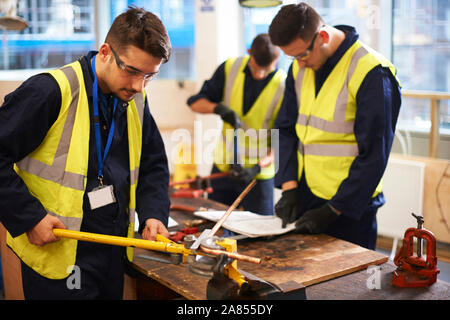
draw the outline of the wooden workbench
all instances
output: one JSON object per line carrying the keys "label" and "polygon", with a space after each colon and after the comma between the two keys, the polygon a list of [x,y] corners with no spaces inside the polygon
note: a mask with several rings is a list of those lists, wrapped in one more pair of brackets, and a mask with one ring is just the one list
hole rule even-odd
{"label": "wooden workbench", "polygon": [[[393,299],[419,299],[423,300],[450,299],[450,283],[439,281],[430,287],[401,289],[392,286],[392,271],[396,268],[384,255],[326,235],[310,235],[287,234],[276,237],[238,240],[238,249],[240,253],[262,258],[263,262],[259,265],[238,261],[238,268],[265,280],[281,286],[291,280],[306,286],[306,295],[309,300],[357,299],[361,300],[376,299],[388,300]],[[206,300],[206,289],[208,278],[190,273],[186,264],[176,265],[153,261],[135,257],[140,254],[152,255],[166,260],[168,255],[136,248],[132,268],[138,271],[136,286],[138,299],[164,299],[183,298],[193,300]],[[219,210],[226,210],[225,206],[209,200],[201,199],[172,199],[173,204],[185,205],[197,208],[204,207]],[[171,210],[171,217],[179,222],[196,218],[190,213]],[[214,223],[204,226],[210,228]]]}

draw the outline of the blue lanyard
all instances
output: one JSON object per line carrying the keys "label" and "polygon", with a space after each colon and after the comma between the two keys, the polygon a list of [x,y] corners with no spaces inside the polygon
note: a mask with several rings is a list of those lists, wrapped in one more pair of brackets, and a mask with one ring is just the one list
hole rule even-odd
{"label": "blue lanyard", "polygon": [[93,105],[94,125],[96,142],[98,165],[98,178],[100,182],[100,186],[104,185],[103,184],[103,164],[106,158],[112,143],[114,133],[115,123],[114,118],[116,107],[118,103],[118,99],[116,97],[114,100],[113,114],[111,126],[108,134],[107,143],[105,148],[103,158],[101,152],[101,145],[100,124],[99,120],[98,97],[98,82],[96,72],[95,61],[95,57],[94,55],[92,65],[92,69],[94,77],[93,90]]}

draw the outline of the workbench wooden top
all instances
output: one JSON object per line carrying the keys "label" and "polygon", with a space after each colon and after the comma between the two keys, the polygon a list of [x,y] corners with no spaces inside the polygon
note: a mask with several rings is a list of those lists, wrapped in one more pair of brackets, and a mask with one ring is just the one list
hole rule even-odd
{"label": "workbench wooden top", "polygon": [[[259,265],[238,261],[238,268],[277,285],[282,285],[287,282],[294,281],[307,287],[306,291],[307,299],[333,300],[340,299],[450,299],[450,284],[440,281],[427,288],[416,288],[400,289],[392,286],[392,271],[396,268],[385,255],[327,235],[304,235],[292,233],[274,237],[238,240],[238,252],[244,254],[261,258],[263,262]],[[142,274],[187,299],[196,300],[206,300],[206,288],[209,278],[197,275],[190,272],[186,263],[178,265],[168,264],[136,257],[137,255],[144,254],[167,259],[167,254],[141,249],[135,249],[135,257],[132,266]],[[203,207],[219,210],[226,210],[226,206],[209,200],[201,199],[172,199],[172,203],[196,208]],[[196,218],[192,213],[172,211],[170,216],[179,222]],[[205,227],[211,227],[211,223]]]}

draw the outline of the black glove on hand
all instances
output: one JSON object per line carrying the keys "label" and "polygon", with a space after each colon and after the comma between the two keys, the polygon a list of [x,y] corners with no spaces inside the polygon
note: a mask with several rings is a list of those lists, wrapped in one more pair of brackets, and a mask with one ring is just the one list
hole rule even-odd
{"label": "black glove on hand", "polygon": [[230,178],[246,186],[253,180],[256,175],[260,173],[261,169],[261,168],[258,164],[254,166],[249,168],[243,169],[238,170],[234,169],[231,172]]}
{"label": "black glove on hand", "polygon": [[306,211],[298,220],[295,225],[296,229],[296,232],[300,233],[315,234],[323,233],[331,223],[335,221],[338,217],[338,214],[331,209],[327,203],[321,207],[314,209]]}
{"label": "black glove on hand", "polygon": [[241,127],[241,123],[239,118],[237,114],[232,110],[228,107],[220,103],[215,107],[213,112],[221,117],[222,120],[228,123],[236,129]]}
{"label": "black glove on hand", "polygon": [[296,218],[299,208],[300,201],[297,188],[295,188],[282,192],[282,196],[275,206],[275,212],[278,217],[282,219],[282,228],[285,228],[286,224],[294,222]]}

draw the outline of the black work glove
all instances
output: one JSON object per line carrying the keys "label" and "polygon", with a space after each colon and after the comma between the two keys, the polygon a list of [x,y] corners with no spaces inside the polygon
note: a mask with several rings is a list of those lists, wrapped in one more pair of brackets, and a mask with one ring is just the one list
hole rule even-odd
{"label": "black work glove", "polygon": [[231,173],[230,178],[235,181],[246,186],[253,180],[255,176],[261,172],[261,167],[257,164],[255,166],[243,169],[241,167],[240,169],[234,168],[231,171]]}
{"label": "black work glove", "polygon": [[275,212],[278,217],[282,219],[282,228],[285,228],[286,225],[295,221],[298,213],[300,201],[298,193],[298,188],[295,188],[282,192],[282,196],[275,206]]}
{"label": "black work glove", "polygon": [[228,107],[220,103],[218,104],[217,104],[213,111],[214,113],[219,115],[223,121],[227,122],[228,123],[236,129],[241,127],[241,123],[238,115],[232,110]]}
{"label": "black work glove", "polygon": [[321,207],[314,209],[306,211],[298,220],[295,225],[296,229],[296,232],[300,233],[315,234],[323,233],[331,223],[335,221],[338,217],[338,214],[331,209],[327,203]]}

